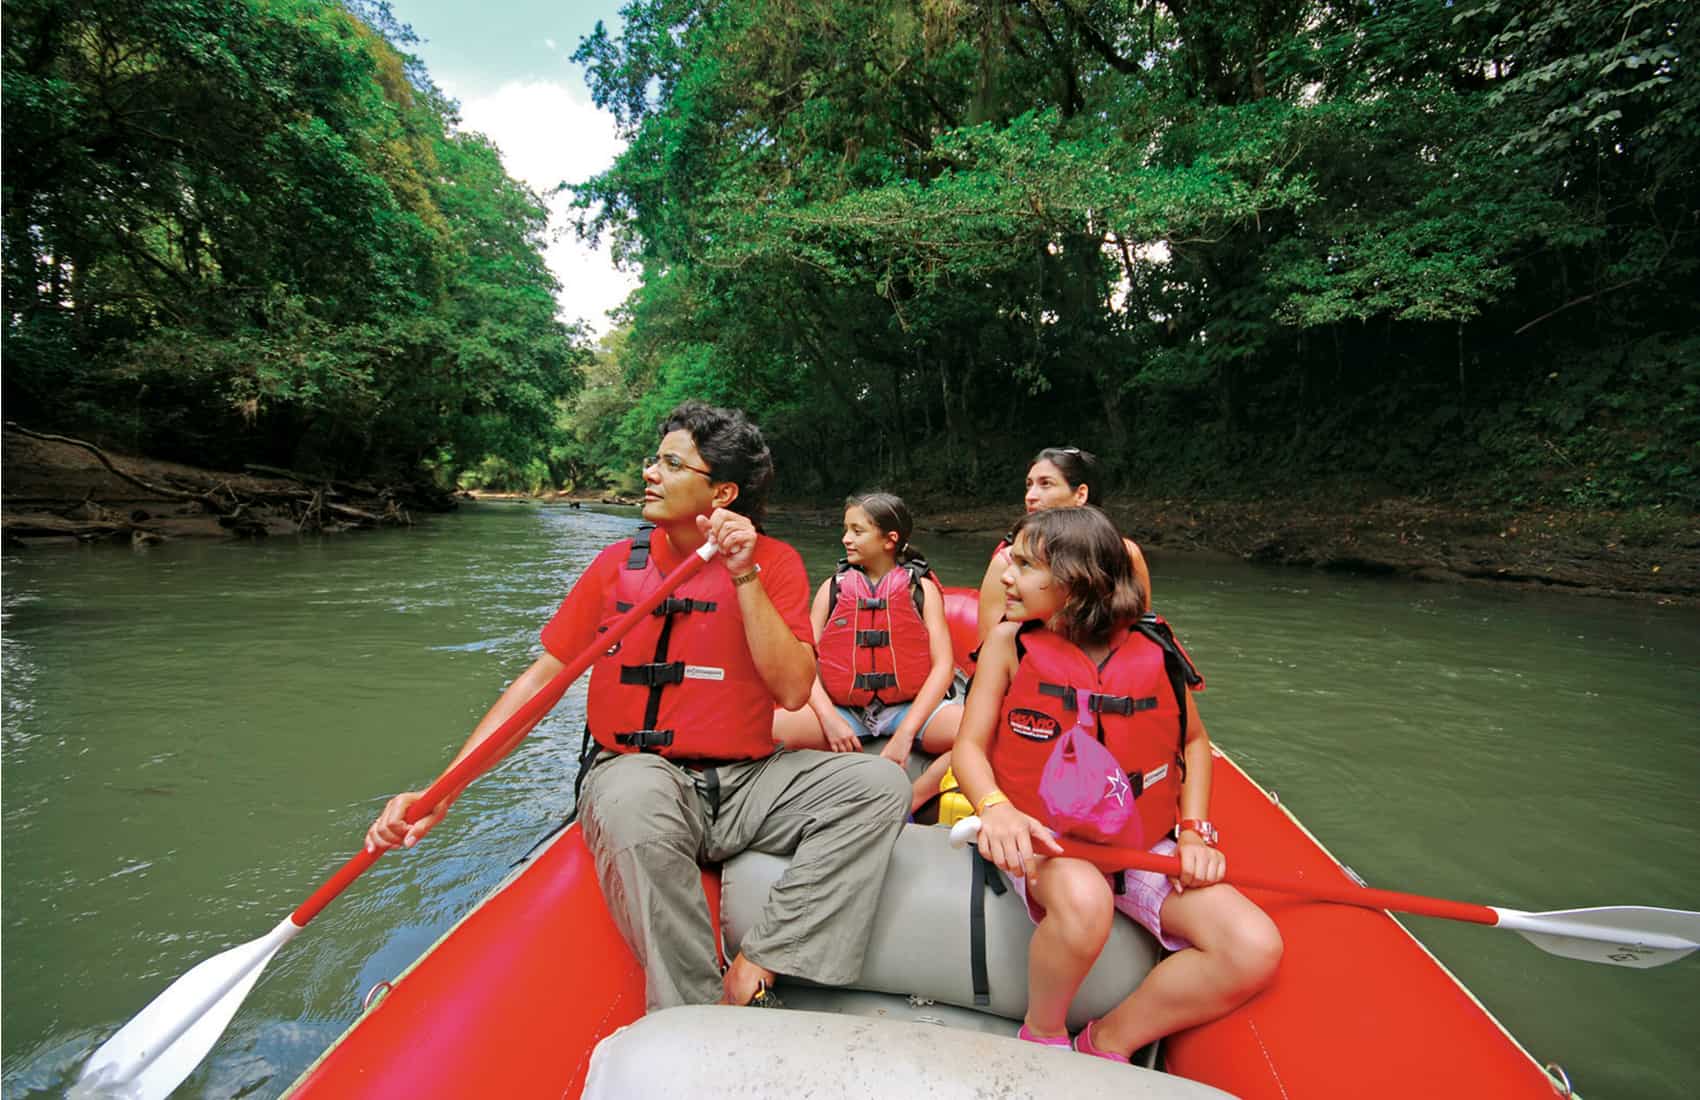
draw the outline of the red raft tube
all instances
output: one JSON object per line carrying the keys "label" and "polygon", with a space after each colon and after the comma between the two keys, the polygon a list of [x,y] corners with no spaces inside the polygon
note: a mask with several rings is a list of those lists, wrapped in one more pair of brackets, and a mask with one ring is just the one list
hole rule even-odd
{"label": "red raft tube", "polygon": [[[793,1013],[692,1007],[651,1015],[596,1053],[599,1042],[644,1016],[644,977],[604,906],[591,861],[576,824],[539,849],[423,956],[290,1088],[292,1098],[634,1096],[632,1080],[654,1081],[655,1095],[798,1096],[797,1065],[820,1095],[910,1096],[943,1080],[1004,1095],[1192,1098],[1225,1094],[1251,1100],[1353,1097],[1424,1100],[1439,1096],[1550,1100],[1565,1090],[1397,920],[1383,912],[1248,890],[1277,923],[1286,945],[1280,972],[1270,988],[1226,1017],[1172,1036],[1143,1058],[1150,1068],[1124,1067],[1013,1041],[1024,1007],[1026,921],[1012,895],[986,899],[992,1003],[975,1007],[969,974],[968,857],[947,847],[940,827],[906,827],[888,877],[860,988],[845,991],[781,985]],[[1323,883],[1350,881],[1347,872],[1300,823],[1228,758],[1218,753],[1211,808],[1235,858],[1264,872]],[[755,911],[782,862],[766,856],[744,856],[703,874],[703,888],[730,952],[741,931],[739,910]],[[1128,924],[1107,949],[1144,960],[1103,982],[1113,1004],[1156,958],[1150,939]],[[946,595],[959,655],[972,645],[975,593],[957,588]],[[739,1046],[727,1053],[735,1073],[706,1065],[701,1052]],[[1076,1009],[1097,984],[1102,962],[1087,979]]]}

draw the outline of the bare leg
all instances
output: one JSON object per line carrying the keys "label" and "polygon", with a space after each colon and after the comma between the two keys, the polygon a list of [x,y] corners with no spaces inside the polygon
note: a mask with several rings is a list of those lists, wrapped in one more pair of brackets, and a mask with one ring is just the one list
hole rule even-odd
{"label": "bare leg", "polygon": [[1283,950],[1279,932],[1264,912],[1231,886],[1220,884],[1170,895],[1160,911],[1164,928],[1191,941],[1196,946],[1175,953],[1158,964],[1131,995],[1093,1026],[1092,1040],[1101,1049],[1127,1055],[1152,1041],[1194,1025],[1220,1017],[1252,997],[1273,979]]}
{"label": "bare leg", "polygon": [[809,705],[796,710],[775,709],[774,713],[773,738],[790,749],[814,749],[823,750],[828,747],[818,717]]}
{"label": "bare leg", "polygon": [[1037,875],[1028,885],[1031,895],[1047,912],[1034,934],[1030,946],[1028,1011],[1024,1022],[1031,1033],[1040,1037],[1067,1036],[1066,1013],[1080,985],[1106,944],[1114,911],[1113,895],[1104,874],[1085,861],[1066,858],[1042,859]]}
{"label": "bare leg", "polygon": [[939,795],[941,782],[950,765],[949,751],[955,741],[963,710],[960,705],[947,705],[938,709],[930,719],[917,740],[921,749],[938,757],[913,783],[912,813],[918,812],[926,803]]}
{"label": "bare leg", "polygon": [[941,707],[932,716],[918,738],[920,744],[924,751],[936,755],[944,755],[954,745],[959,725],[964,711],[962,706],[953,704]]}
{"label": "bare leg", "polygon": [[911,806],[911,814],[919,811],[926,803],[939,796],[941,782],[945,773],[950,768],[950,757],[948,753],[935,759],[914,782]]}

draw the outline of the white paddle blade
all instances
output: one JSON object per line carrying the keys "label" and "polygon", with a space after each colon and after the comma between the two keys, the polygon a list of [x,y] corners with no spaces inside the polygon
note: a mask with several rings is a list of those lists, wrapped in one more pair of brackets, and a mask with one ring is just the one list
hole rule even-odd
{"label": "white paddle blade", "polygon": [[1641,906],[1618,906],[1531,913],[1510,909],[1494,909],[1500,918],[1497,926],[1512,929],[1543,950],[1562,957],[1635,968],[1651,968],[1674,962],[1700,949],[1700,912]]}
{"label": "white paddle blade", "polygon": [[164,1100],[199,1064],[211,1050],[277,950],[301,929],[287,918],[267,935],[202,962],[176,981],[100,1047],[85,1066],[69,1095],[80,1098],[124,1098],[128,1100]]}

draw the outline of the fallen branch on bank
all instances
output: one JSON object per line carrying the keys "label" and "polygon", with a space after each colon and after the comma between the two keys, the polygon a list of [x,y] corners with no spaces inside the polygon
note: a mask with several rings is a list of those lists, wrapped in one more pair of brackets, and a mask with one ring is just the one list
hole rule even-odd
{"label": "fallen branch on bank", "polygon": [[7,421],[4,426],[6,430],[39,440],[63,443],[81,448],[92,454],[113,475],[152,494],[170,499],[191,500],[206,503],[206,494],[180,490],[152,484],[117,467],[99,447],[80,439],[54,434],[37,432],[23,427],[15,422]]}
{"label": "fallen branch on bank", "polygon": [[[102,448],[83,439],[33,430],[8,420],[4,430],[33,439],[75,447],[91,454],[112,476],[154,498],[184,502],[215,519],[218,528],[239,537],[261,537],[278,530],[285,522],[298,532],[324,532],[383,526],[411,526],[413,521],[403,498],[431,509],[442,494],[427,486],[385,488],[304,474],[282,468],[250,464],[244,469],[273,481],[289,481],[290,485],[238,484],[232,475],[211,475],[203,478],[171,471],[150,480],[120,467]],[[138,526],[134,515],[127,520],[95,499],[93,489],[78,504],[52,512],[8,516],[4,527],[7,539],[74,537],[84,540],[129,536],[136,542],[156,541],[163,537],[158,531]]]}
{"label": "fallen branch on bank", "polygon": [[281,478],[298,482],[304,485],[317,485],[331,489],[334,493],[374,497],[380,495],[381,490],[374,486],[367,484],[355,483],[305,474],[284,468],[258,464],[245,464],[243,469],[264,476]]}

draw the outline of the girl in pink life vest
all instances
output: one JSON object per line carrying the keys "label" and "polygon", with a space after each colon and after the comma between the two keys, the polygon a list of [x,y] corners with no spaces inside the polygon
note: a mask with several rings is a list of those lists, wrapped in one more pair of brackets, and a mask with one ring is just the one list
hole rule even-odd
{"label": "girl in pink life vest", "polygon": [[[1019,889],[1038,925],[1031,943],[1028,1011],[1019,1037],[1119,1061],[1153,1040],[1221,1016],[1250,998],[1272,980],[1283,948],[1278,931],[1263,911],[1222,880],[1227,864],[1208,819],[1212,751],[1187,685],[1201,683],[1158,619],[1146,617],[1129,558],[1115,526],[1094,507],[1078,507],[1032,513],[1017,524],[1004,577],[1004,618],[985,643],[953,756],[955,775],[983,821],[978,847]],[[1065,1022],[1068,1005],[1107,941],[1113,915],[1119,910],[1148,929],[1172,952],[1114,1009],[1070,1040]],[[1154,853],[1178,853],[1184,870],[1177,880],[1132,870],[1110,877],[1083,860],[1062,857],[1055,837],[1066,830],[1083,838],[1129,846],[1129,831]],[[1115,757],[1093,817],[1070,819],[1057,807],[1080,789],[1078,767],[1106,750]],[[1120,803],[1126,790],[1138,792],[1134,812],[1111,821],[1101,812]],[[1073,767],[1074,789],[1059,792],[1055,780]],[[1109,838],[1098,830],[1112,826],[1122,831]]]}
{"label": "girl in pink life vest", "polygon": [[946,699],[953,675],[953,651],[940,588],[918,553],[908,543],[913,520],[903,500],[889,493],[867,493],[847,499],[842,542],[846,555],[835,574],[818,588],[811,609],[819,667],[808,705],[796,711],[776,711],[773,736],[788,747],[860,752],[863,742],[889,736],[880,755],[902,766],[915,746],[939,757],[913,785],[915,810],[938,793],[962,712],[961,702]]}
{"label": "girl in pink life vest", "polygon": [[[1027,514],[1051,508],[1076,507],[1101,503],[1103,497],[1102,474],[1096,456],[1078,447],[1045,447],[1032,459],[1025,478],[1024,506]],[[978,625],[979,638],[982,643],[1004,616],[1003,573],[1008,564],[1009,543],[1005,540],[995,549],[980,586]],[[1131,540],[1123,539],[1146,608],[1152,606],[1149,572],[1139,546]]]}

